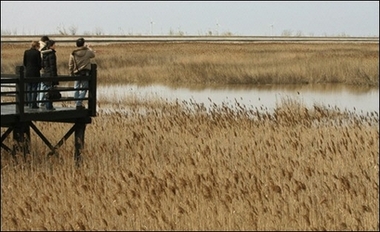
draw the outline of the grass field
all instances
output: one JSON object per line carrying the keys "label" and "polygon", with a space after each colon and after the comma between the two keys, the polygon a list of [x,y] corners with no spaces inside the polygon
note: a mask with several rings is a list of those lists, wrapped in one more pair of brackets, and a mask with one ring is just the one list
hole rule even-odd
{"label": "grass field", "polygon": [[[342,83],[352,85],[360,85],[379,86],[379,44],[371,43],[266,43],[194,43],[180,42],[178,43],[112,43],[108,45],[96,44],[92,46],[97,53],[94,62],[98,63],[98,83],[132,83],[143,84],[158,83],[172,85],[205,84],[285,84]],[[14,73],[15,65],[21,65],[24,50],[29,48],[29,44],[13,44],[1,43],[1,73]],[[75,47],[57,43],[58,74],[68,74],[68,65],[69,55]]]}
{"label": "grass field", "polygon": [[[161,99],[147,101],[132,99],[123,99],[114,103],[98,98],[99,113],[87,127],[82,167],[76,168],[74,164],[74,142],[72,136],[58,151],[59,155],[47,157],[48,149],[32,130],[32,153],[24,159],[19,153],[15,159],[3,149],[1,155],[1,230],[348,230],[379,231],[379,116],[377,111],[362,116],[353,112],[327,108],[318,105],[308,108],[293,99],[283,99],[272,113],[250,108],[237,103],[233,106],[215,105],[209,109],[193,102],[168,102]],[[234,69],[240,76],[253,70],[249,79],[262,72],[277,74],[280,68],[273,64],[293,60],[281,68],[295,74],[303,74],[288,82],[306,79],[310,82],[330,82],[333,72],[337,75],[336,81],[351,84],[373,85],[378,82],[378,46],[356,45],[347,50],[342,44],[335,51],[323,46],[293,48],[299,55],[281,55],[280,45],[265,45],[261,56],[258,48],[251,46],[255,54],[244,45],[224,47],[225,55],[213,45],[202,48],[175,44],[173,48],[162,46],[131,44],[96,48],[101,82],[166,82],[171,80],[169,73],[178,71],[178,82],[182,83],[181,75],[188,74],[191,82],[198,82],[195,72],[202,70],[204,83],[210,82],[224,71],[230,75]],[[52,141],[58,141],[72,125],[58,123],[36,122],[37,127]],[[2,47],[2,71],[7,73],[16,63],[3,65],[3,56],[13,56]],[[269,56],[259,72],[249,66],[261,62],[257,57]],[[312,78],[308,79],[308,72],[299,64],[314,66]],[[240,59],[235,55],[227,55],[232,47],[241,49]],[[287,83],[287,78],[271,78],[273,83]],[[205,51],[204,57],[191,54],[195,51]],[[64,72],[65,62],[60,61],[60,71]],[[12,140],[6,139],[3,143],[12,144]],[[119,52],[120,47],[130,53]],[[221,76],[221,82],[228,82]],[[223,61],[231,64],[223,66]],[[15,51],[23,50],[18,46]]]}
{"label": "grass field", "polygon": [[[31,156],[25,161],[19,155],[17,164],[5,151],[1,156],[2,230],[327,230],[378,230],[379,138],[378,113],[362,116],[338,110],[328,110],[318,106],[308,109],[295,102],[289,101],[281,104],[273,114],[261,113],[237,104],[235,109],[218,106],[209,111],[193,103],[125,102],[113,108],[130,110],[126,114],[114,112],[109,113],[101,112],[87,128],[83,167],[76,169],[73,162],[73,141],[69,140],[59,151],[59,156],[45,157],[48,151],[37,136],[32,136],[34,145]],[[47,137],[57,140],[68,130],[67,124],[36,123]]]}

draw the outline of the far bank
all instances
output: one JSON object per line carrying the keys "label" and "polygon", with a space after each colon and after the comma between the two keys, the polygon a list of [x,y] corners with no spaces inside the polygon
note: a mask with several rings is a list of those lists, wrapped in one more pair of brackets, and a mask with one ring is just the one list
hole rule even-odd
{"label": "far bank", "polygon": [[[280,85],[285,84],[320,84],[337,83],[351,85],[358,85],[379,86],[379,43],[337,42],[310,42],[306,43],[294,42],[246,42],[242,43],[234,42],[190,42],[157,42],[153,43],[137,42],[110,43],[106,44],[95,43],[91,45],[97,53],[94,62],[98,63],[98,83],[129,84],[172,84],[185,86],[195,84],[251,84],[255,85],[268,84]],[[29,43],[1,43],[1,73],[14,73],[14,67],[21,64],[23,51],[29,48]],[[75,48],[75,37],[72,43],[57,42],[57,48],[58,70],[59,74],[67,74],[69,53]]]}

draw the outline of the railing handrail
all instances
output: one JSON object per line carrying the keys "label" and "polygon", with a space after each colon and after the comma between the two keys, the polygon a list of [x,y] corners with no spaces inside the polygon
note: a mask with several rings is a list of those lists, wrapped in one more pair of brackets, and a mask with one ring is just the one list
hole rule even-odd
{"label": "railing handrail", "polygon": [[[64,82],[74,82],[78,80],[89,80],[89,88],[82,88],[82,90],[88,90],[88,96],[82,100],[88,100],[88,110],[90,110],[90,116],[96,116],[96,112],[97,80],[97,64],[91,64],[91,76],[81,76],[59,75],[55,77],[31,77],[25,78],[24,73],[24,66],[16,66],[16,74],[1,74],[1,88],[6,88],[4,87],[15,89],[12,91],[5,91],[1,90],[1,99],[4,96],[14,95],[15,99],[13,102],[5,102],[1,101],[1,105],[10,104],[16,104],[16,113],[20,115],[20,118],[22,118],[24,113],[24,107],[25,103],[30,103],[27,101],[25,101],[26,93],[30,93],[25,90],[25,84],[35,82],[53,81]],[[58,86],[60,91],[75,91],[74,87],[62,87]],[[44,90],[37,90],[37,92],[47,92]],[[51,100],[54,102],[63,100]],[[73,98],[70,100],[74,101],[77,99]]]}

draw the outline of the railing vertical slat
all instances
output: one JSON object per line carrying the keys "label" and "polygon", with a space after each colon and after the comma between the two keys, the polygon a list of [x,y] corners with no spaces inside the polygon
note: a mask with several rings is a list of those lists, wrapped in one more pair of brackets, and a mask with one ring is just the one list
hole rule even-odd
{"label": "railing vertical slat", "polygon": [[22,66],[16,66],[16,75],[19,75],[19,80],[16,84],[16,114],[17,112],[20,116],[20,119],[22,119],[24,115],[25,94],[25,90],[24,73],[24,67]]}
{"label": "railing vertical slat", "polygon": [[90,115],[91,116],[96,116],[96,109],[97,103],[96,105],[97,99],[97,66],[96,64],[92,64],[91,67],[91,78],[89,81],[89,109],[91,110]]}

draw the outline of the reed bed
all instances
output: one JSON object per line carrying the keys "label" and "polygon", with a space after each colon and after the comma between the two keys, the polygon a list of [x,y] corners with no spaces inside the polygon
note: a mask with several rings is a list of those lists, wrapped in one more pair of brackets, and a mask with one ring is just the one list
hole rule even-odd
{"label": "reed bed", "polygon": [[[1,191],[2,199],[1,230],[379,230],[379,119],[377,111],[363,115],[337,109],[330,109],[317,105],[308,109],[298,102],[287,98],[280,102],[273,113],[245,106],[237,103],[233,106],[217,105],[208,109],[195,102],[142,101],[133,99],[104,105],[86,129],[86,143],[82,154],[84,159],[81,168],[75,168],[73,157],[74,142],[70,139],[58,151],[60,155],[47,157],[48,151],[40,140],[32,133],[32,151],[25,161],[19,153],[15,159],[2,151],[1,160]],[[67,124],[36,122],[37,126],[50,138],[57,141],[69,129]]]}
{"label": "reed bed", "polygon": [[[378,112],[370,112],[365,115],[319,105],[307,108],[301,103],[291,99],[283,99],[273,111],[248,107],[237,102],[233,105],[214,105],[209,108],[195,102],[171,102],[161,99],[139,100],[132,98],[112,102],[107,99],[98,99],[98,114],[87,127],[82,165],[78,168],[74,165],[74,142],[72,136],[58,151],[58,155],[46,156],[49,150],[33,131],[31,154],[25,157],[18,153],[15,158],[3,150],[1,154],[1,230],[379,230],[379,120]],[[379,44],[341,43],[227,43],[116,43],[110,44],[92,44],[97,53],[95,61],[98,65],[98,84],[122,83],[179,85],[206,84],[273,84],[344,83],[350,85],[376,86],[379,82]],[[1,43],[1,73],[13,73],[15,66],[21,64],[23,52],[29,44],[7,44]],[[71,125],[60,123],[35,122],[37,126],[54,144],[65,134]],[[68,57],[74,47],[57,43],[59,74],[67,74]],[[8,137],[3,143],[13,144]]]}
{"label": "reed bed", "polygon": [[[194,43],[190,42],[170,43],[144,43],[113,43],[109,44],[95,43],[91,45],[98,54],[94,61],[98,66],[98,82],[120,84],[124,83],[145,84],[157,83],[169,85],[212,84],[293,84],[332,83],[342,83],[352,85],[358,85],[379,86],[379,43],[351,43],[347,42],[321,43],[290,43],[282,42],[264,43],[260,42],[248,43]],[[29,44],[13,44],[1,43],[1,73],[14,73],[15,65],[21,65],[24,50],[29,48]],[[76,45],[73,41],[72,45],[57,43],[58,71],[60,75],[68,74],[68,65],[69,55]]]}

